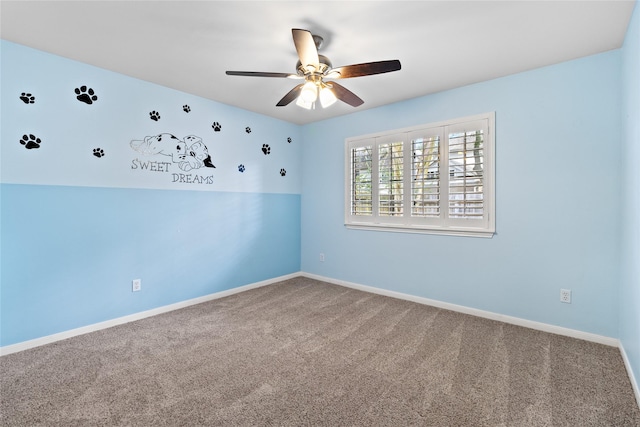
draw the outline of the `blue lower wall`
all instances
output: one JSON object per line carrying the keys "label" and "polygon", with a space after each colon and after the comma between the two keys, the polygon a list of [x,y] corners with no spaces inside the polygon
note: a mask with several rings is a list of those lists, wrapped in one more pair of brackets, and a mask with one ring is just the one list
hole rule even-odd
{"label": "blue lower wall", "polygon": [[[128,189],[2,184],[0,188],[2,208],[1,227],[1,347],[252,283],[300,271],[300,195]],[[142,278],[142,291],[133,294],[130,281]]]}

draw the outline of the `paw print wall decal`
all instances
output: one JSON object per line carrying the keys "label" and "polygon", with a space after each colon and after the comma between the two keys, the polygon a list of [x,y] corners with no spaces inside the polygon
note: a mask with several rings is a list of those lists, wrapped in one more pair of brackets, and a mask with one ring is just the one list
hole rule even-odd
{"label": "paw print wall decal", "polygon": [[96,148],[94,149],[93,150],[93,155],[98,158],[105,156],[105,151],[100,148]]}
{"label": "paw print wall decal", "polygon": [[40,148],[41,144],[41,139],[32,134],[25,134],[20,141],[20,145],[21,143],[27,149],[35,149]]}
{"label": "paw print wall decal", "polygon": [[149,113],[150,117],[151,120],[158,121],[160,118],[160,114],[156,111],[154,110]]}
{"label": "paw print wall decal", "polygon": [[89,105],[93,104],[94,101],[97,101],[98,98],[93,89],[83,85],[79,88],[75,88],[75,91],[77,100],[85,103]]}
{"label": "paw print wall decal", "polygon": [[183,104],[183,110],[184,112],[189,113],[191,111],[190,106],[185,104],[184,106]]}
{"label": "paw print wall decal", "polygon": [[262,147],[262,152],[266,155],[270,154],[270,146],[267,144],[263,144]]}
{"label": "paw print wall decal", "polygon": [[25,104],[31,104],[35,103],[35,97],[30,93],[28,93],[22,92],[20,98]]}
{"label": "paw print wall decal", "polygon": [[238,167],[238,171],[242,173],[245,171],[245,166],[242,164],[241,163]]}
{"label": "paw print wall decal", "polygon": [[246,133],[249,134],[251,133],[251,129],[250,127],[246,127],[245,130]]}
{"label": "paw print wall decal", "polygon": [[216,133],[221,131],[221,124],[218,122],[213,122],[212,127]]}
{"label": "paw print wall decal", "polygon": [[281,170],[280,168],[280,175],[284,177],[285,175],[286,177],[286,171],[283,167]]}
{"label": "paw print wall decal", "polygon": [[292,138],[290,137],[288,137],[287,140],[288,143],[291,143],[292,142]]}

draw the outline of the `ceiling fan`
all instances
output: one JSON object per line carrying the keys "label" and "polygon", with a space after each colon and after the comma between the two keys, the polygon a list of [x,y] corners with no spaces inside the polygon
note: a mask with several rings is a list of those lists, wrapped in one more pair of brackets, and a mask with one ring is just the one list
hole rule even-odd
{"label": "ceiling fan", "polygon": [[338,99],[354,107],[362,105],[364,101],[352,92],[334,81],[328,81],[324,79],[341,79],[379,74],[401,70],[400,60],[391,60],[363,63],[333,68],[331,61],[326,57],[317,53],[323,42],[323,38],[303,29],[292,29],[293,40],[299,57],[296,67],[296,74],[272,72],[226,71],[226,75],[242,76],[305,79],[304,83],[298,84],[275,105],[279,107],[287,105],[297,98],[296,104],[304,108],[310,109],[315,108],[316,99],[320,99],[321,106],[325,108],[335,103]]}

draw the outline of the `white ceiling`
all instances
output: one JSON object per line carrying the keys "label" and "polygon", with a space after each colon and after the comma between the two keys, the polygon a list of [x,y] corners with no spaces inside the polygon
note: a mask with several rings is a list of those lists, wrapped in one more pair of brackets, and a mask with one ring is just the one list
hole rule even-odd
{"label": "white ceiling", "polygon": [[[4,39],[213,100],[298,124],[308,123],[610,50],[621,47],[635,2],[618,0],[598,1],[475,1],[78,1],[0,1],[1,35]],[[356,108],[340,102],[327,109],[305,110],[292,103],[285,107],[274,106],[299,81],[287,79],[227,76],[225,70],[285,72],[294,74],[297,57],[291,34],[292,27],[306,29],[326,39],[320,53],[329,57],[335,66],[399,58],[403,70],[385,74],[340,80],[341,84],[360,96],[366,103]]]}

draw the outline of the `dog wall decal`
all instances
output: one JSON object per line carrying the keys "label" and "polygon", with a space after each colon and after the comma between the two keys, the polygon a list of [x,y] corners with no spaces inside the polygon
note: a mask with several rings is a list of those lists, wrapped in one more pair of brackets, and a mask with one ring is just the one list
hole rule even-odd
{"label": "dog wall decal", "polygon": [[177,163],[179,168],[184,171],[189,171],[204,167],[215,168],[212,162],[208,149],[200,137],[193,135],[186,136],[183,140],[169,133],[162,133],[157,135],[147,136],[142,140],[133,140],[129,143],[132,149],[144,155],[150,156],[155,155],[162,155],[171,157],[173,163]]}

